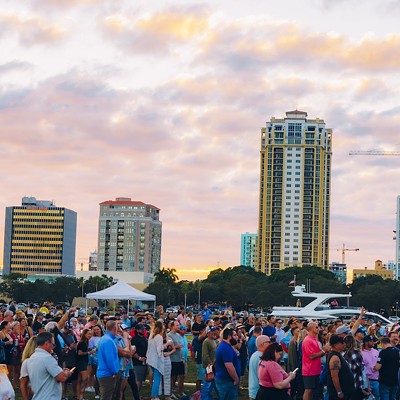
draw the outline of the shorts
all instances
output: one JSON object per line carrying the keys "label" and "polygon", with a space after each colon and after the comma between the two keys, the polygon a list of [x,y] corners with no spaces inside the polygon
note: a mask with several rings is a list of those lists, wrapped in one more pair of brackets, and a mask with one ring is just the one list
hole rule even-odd
{"label": "shorts", "polygon": [[89,355],[88,360],[88,365],[95,366],[97,367],[98,363],[98,358],[93,356],[94,355]]}
{"label": "shorts", "polygon": [[303,381],[305,390],[306,389],[316,389],[319,385],[319,375],[316,375],[312,376],[303,376]]}
{"label": "shorts", "polygon": [[146,378],[147,370],[147,365],[134,365],[134,370],[137,382],[144,382]]}
{"label": "shorts", "polygon": [[179,361],[181,362],[171,362],[171,376],[176,376],[185,375],[185,369],[183,361]]}

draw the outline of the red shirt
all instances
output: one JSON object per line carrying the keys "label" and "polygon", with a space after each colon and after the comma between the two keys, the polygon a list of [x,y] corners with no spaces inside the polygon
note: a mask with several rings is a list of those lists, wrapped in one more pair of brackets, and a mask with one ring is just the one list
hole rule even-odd
{"label": "red shirt", "polygon": [[302,376],[313,376],[320,375],[322,367],[321,360],[320,356],[312,360],[309,358],[312,354],[321,352],[321,350],[317,337],[311,336],[313,335],[308,334],[305,338],[302,343]]}

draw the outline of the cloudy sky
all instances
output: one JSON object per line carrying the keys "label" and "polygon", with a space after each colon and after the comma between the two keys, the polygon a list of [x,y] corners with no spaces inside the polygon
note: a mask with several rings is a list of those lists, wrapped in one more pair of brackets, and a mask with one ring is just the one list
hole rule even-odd
{"label": "cloudy sky", "polygon": [[400,150],[400,112],[399,101],[400,35],[398,31],[400,0],[358,0],[201,1],[76,0],[2,0],[0,11],[0,167],[2,171],[0,249],[2,254],[4,207],[19,204],[24,194],[50,200],[78,212],[77,263],[82,262],[97,245],[97,221],[100,202],[122,196],[153,204],[160,208],[163,225],[162,267],[177,268],[179,278],[205,278],[207,270],[240,264],[240,234],[257,230],[260,128],[273,116],[282,117],[286,111],[297,108],[308,112],[310,118],[321,117],[333,131],[333,162],[330,261],[340,260],[339,247],[360,248],[359,252],[347,252],[346,260],[350,267],[372,267],[376,259],[387,261],[395,257],[395,243],[392,238],[396,217],[396,197],[399,193],[400,157],[350,157],[349,150]]}

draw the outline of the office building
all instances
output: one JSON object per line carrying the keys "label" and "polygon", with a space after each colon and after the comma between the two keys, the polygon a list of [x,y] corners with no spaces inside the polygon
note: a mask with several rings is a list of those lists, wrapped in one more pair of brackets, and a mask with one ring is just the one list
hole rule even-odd
{"label": "office building", "polygon": [[65,275],[75,275],[75,261],[77,218],[76,212],[63,207],[58,207],[51,201],[37,200],[33,197],[23,197],[21,206],[6,207],[4,250],[4,274],[15,273],[20,273],[26,276],[34,274]]}
{"label": "office building", "polygon": [[257,239],[258,235],[256,233],[252,233],[246,232],[245,234],[241,234],[241,251],[240,266],[249,266],[255,269],[256,265],[257,245]]}
{"label": "office building", "polygon": [[325,123],[322,119],[307,119],[307,113],[296,110],[287,112],[285,118],[272,118],[261,131],[260,187],[259,208],[257,270],[269,274],[286,267],[310,265],[328,269],[329,243],[329,226],[331,163],[331,148],[332,130],[326,128]]}
{"label": "office building", "polygon": [[136,271],[150,273],[156,273],[160,268],[162,224],[159,218],[159,214],[160,210],[155,206],[138,201],[132,201],[131,198],[121,198],[115,200],[105,201],[100,204],[99,228],[98,241],[98,260],[97,265],[98,271]]}

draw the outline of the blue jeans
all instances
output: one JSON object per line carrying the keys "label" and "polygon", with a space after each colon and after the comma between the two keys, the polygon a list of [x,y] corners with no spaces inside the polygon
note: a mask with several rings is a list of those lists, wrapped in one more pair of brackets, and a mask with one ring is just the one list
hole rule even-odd
{"label": "blue jeans", "polygon": [[218,393],[218,399],[221,400],[237,400],[238,398],[238,385],[234,385],[233,381],[227,381],[215,379],[216,388]]}
{"label": "blue jeans", "polygon": [[370,385],[371,391],[374,396],[376,400],[380,400],[380,396],[379,383],[378,381],[374,381],[370,380]]}
{"label": "blue jeans", "polygon": [[213,397],[212,393],[215,391],[215,381],[209,382],[208,383],[205,379],[205,370],[204,370],[202,383],[201,392],[201,400],[211,400]]}
{"label": "blue jeans", "polygon": [[161,374],[158,370],[153,367],[151,367],[153,371],[153,382],[151,390],[151,397],[153,398],[158,397],[159,393],[159,389],[161,382]]}
{"label": "blue jeans", "polygon": [[396,394],[397,392],[398,386],[389,386],[382,383],[379,383],[379,387],[380,395],[381,400],[396,400]]}

